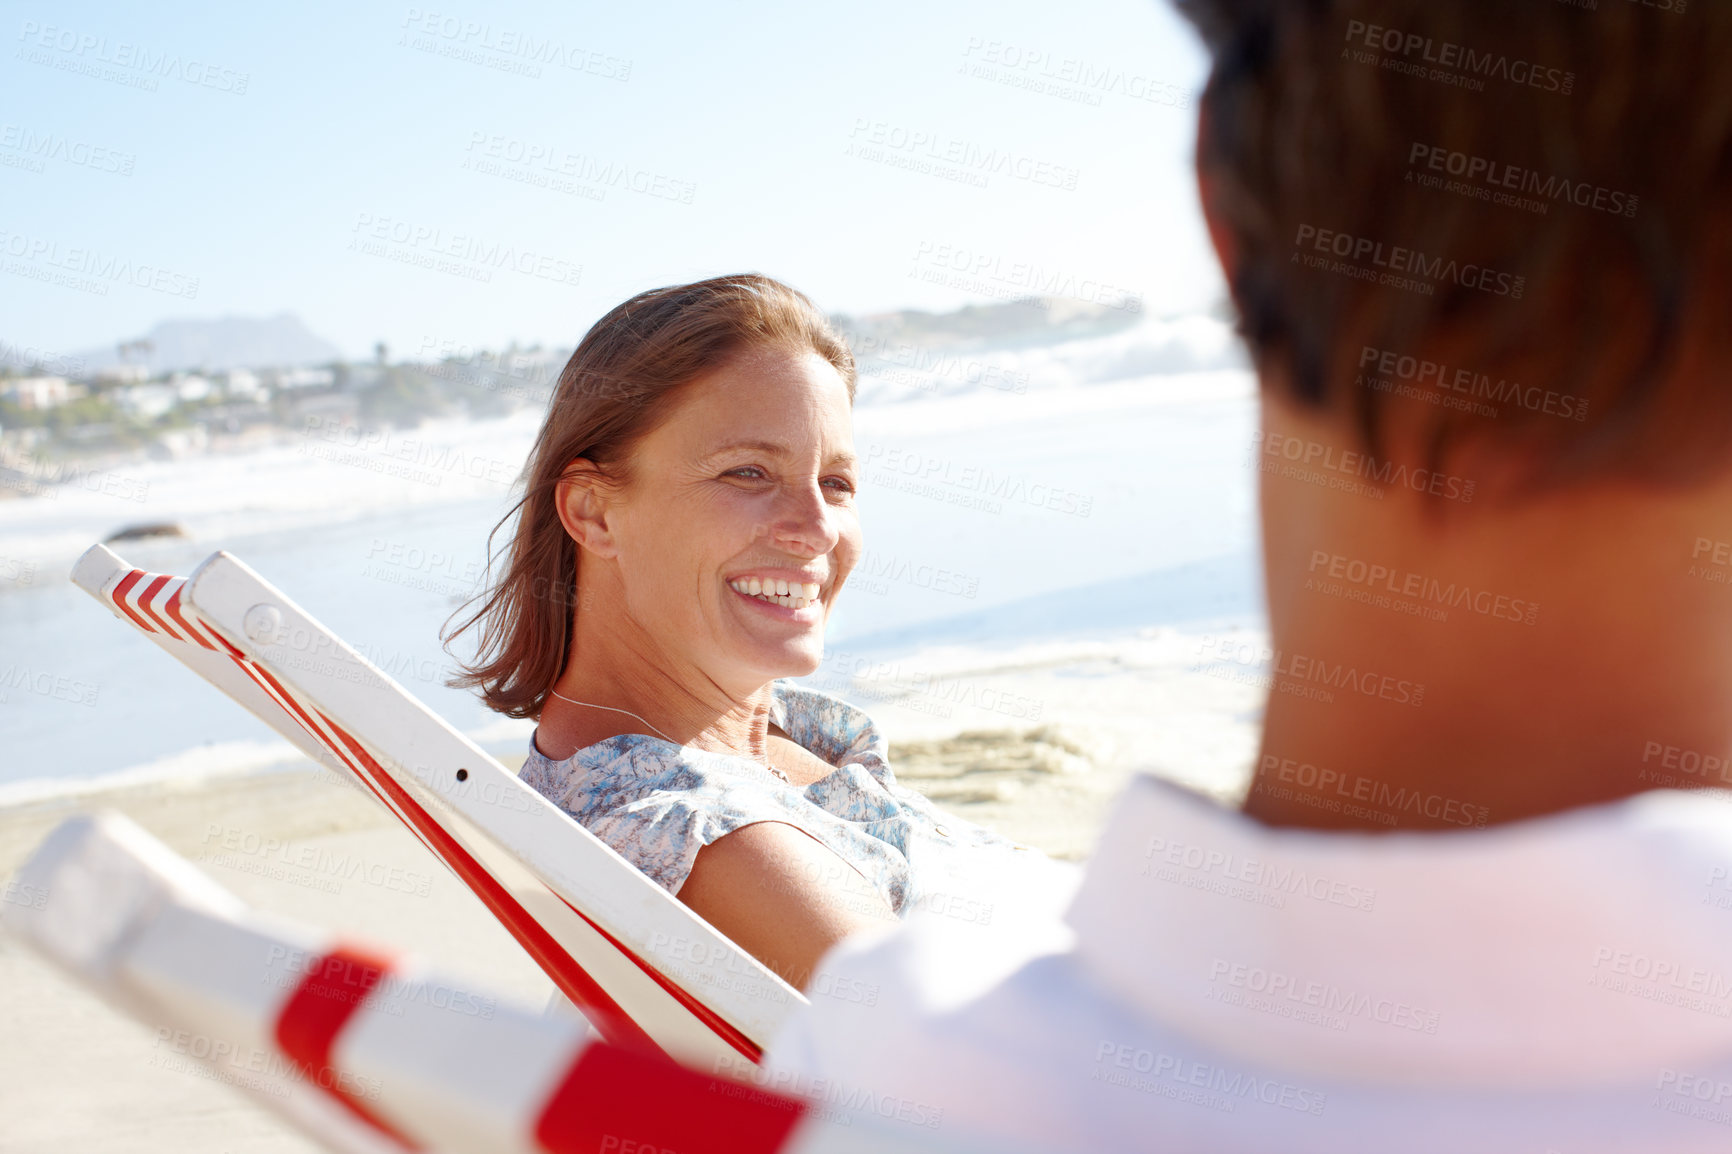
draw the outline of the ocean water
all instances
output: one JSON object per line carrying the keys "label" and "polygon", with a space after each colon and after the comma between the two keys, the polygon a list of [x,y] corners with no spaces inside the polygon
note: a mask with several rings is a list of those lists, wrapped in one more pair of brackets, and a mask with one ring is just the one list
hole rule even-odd
{"label": "ocean water", "polygon": [[[431,423],[364,447],[299,436],[245,456],[203,457],[122,468],[113,483],[62,485],[54,496],[0,502],[0,801],[80,788],[96,780],[257,768],[295,759],[285,743],[68,582],[69,565],[84,548],[130,522],[173,520],[185,525],[191,538],[115,545],[122,557],[150,571],[184,574],[219,547],[238,555],[455,725],[494,751],[521,750],[531,725],[500,718],[443,682],[453,668],[437,633],[482,572],[488,531],[511,504],[510,480],[526,454],[540,417],[527,411],[491,421]],[[865,388],[855,416],[857,449],[866,465],[860,503],[868,550],[831,619],[831,648],[890,656],[945,645],[948,661],[1027,645],[1031,640],[1124,635],[1152,626],[1227,620],[1257,627],[1252,378],[1241,368],[1092,377],[1087,364],[1140,362],[1093,341],[1071,363],[1045,349],[1025,392],[991,388]]]}

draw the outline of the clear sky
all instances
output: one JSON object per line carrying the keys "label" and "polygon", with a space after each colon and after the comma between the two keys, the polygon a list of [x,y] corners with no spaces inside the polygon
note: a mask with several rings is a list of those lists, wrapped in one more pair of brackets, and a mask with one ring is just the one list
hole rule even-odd
{"label": "clear sky", "polygon": [[1104,299],[1135,292],[1156,315],[1209,307],[1222,294],[1198,215],[1189,162],[1205,58],[1192,32],[1159,0],[898,0],[853,6],[766,0],[145,5],[3,0],[5,53],[0,69],[0,341],[56,354],[110,343],[170,318],[299,313],[311,329],[357,355],[384,339],[396,358],[439,346],[574,341],[601,312],[643,287],[752,268],[792,281],[833,312],[946,307],[1033,291]]}

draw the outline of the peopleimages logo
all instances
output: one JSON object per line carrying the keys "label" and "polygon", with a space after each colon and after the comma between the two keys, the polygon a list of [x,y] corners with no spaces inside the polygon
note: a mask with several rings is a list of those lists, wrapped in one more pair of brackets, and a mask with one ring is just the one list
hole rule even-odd
{"label": "peopleimages logo", "polygon": [[516,463],[467,453],[459,446],[397,436],[394,430],[363,427],[338,419],[307,415],[300,452],[304,455],[438,486],[445,476],[456,476],[509,487],[520,469]]}
{"label": "peopleimages logo", "polygon": [[137,159],[134,154],[99,145],[95,145],[48,131],[40,132],[18,124],[8,123],[0,127],[0,149],[19,152],[36,164],[35,171],[42,171],[40,161],[55,160],[74,166],[122,176],[131,176]]}
{"label": "peopleimages logo", "polygon": [[0,338],[0,362],[12,361],[14,365],[27,367],[33,371],[63,376],[82,376],[88,367],[82,357],[72,356],[31,345],[22,345]]}
{"label": "peopleimages logo", "polygon": [[79,679],[13,663],[0,670],[0,700],[4,700],[6,691],[18,690],[76,705],[94,707],[98,701],[99,686]]}
{"label": "peopleimages logo", "polygon": [[[1232,636],[1205,635],[1198,649],[1199,656],[1214,663],[1207,666],[1200,664],[1195,671],[1218,674],[1236,665],[1265,672],[1258,682],[1265,686],[1282,682],[1312,683],[1323,688],[1417,707],[1423,704],[1425,685],[1372,670],[1362,670],[1352,665],[1242,641]],[[1324,694],[1323,700],[1333,700],[1333,694]]]}
{"label": "peopleimages logo", "polygon": [[1451,825],[1482,828],[1489,818],[1489,808],[1434,794],[1427,794],[1404,786],[1396,787],[1361,774],[1338,770],[1295,759],[1266,754],[1259,765],[1253,792],[1279,791],[1281,782],[1315,796],[1334,794],[1336,799],[1368,805],[1384,816],[1395,816],[1406,813]]}
{"label": "peopleimages logo", "polygon": [[[1705,778],[1718,777],[1722,783],[1732,785],[1732,755],[1708,753],[1655,740],[1646,740],[1644,746],[1641,762],[1644,768],[1638,775],[1638,780],[1655,780],[1662,769],[1668,772],[1668,785],[1671,773]],[[1727,871],[1722,867],[1715,867],[1723,876]]]}
{"label": "peopleimages logo", "polygon": [[1099,107],[1104,92],[1120,95],[1135,100],[1182,109],[1191,107],[1192,95],[1187,89],[1146,76],[1076,58],[1060,56],[1044,50],[1024,48],[1013,43],[971,37],[962,54],[965,62],[961,71],[967,75]]}
{"label": "peopleimages logo", "polygon": [[1433,577],[1316,549],[1312,551],[1308,569],[1307,588],[1326,579],[1414,600],[1439,609],[1464,608],[1483,617],[1530,625],[1537,624],[1538,603],[1475,587],[1465,582],[1445,582]]}
{"label": "peopleimages logo", "polygon": [[448,232],[442,228],[360,211],[353,226],[347,249],[490,283],[494,270],[504,270],[560,284],[575,285],[580,284],[583,265],[537,251],[467,233]]}
{"label": "peopleimages logo", "polygon": [[330,1002],[356,1004],[369,1000],[384,1013],[403,1017],[405,1007],[419,1003],[462,1016],[493,1020],[498,1006],[496,998],[424,978],[415,973],[400,973],[365,962],[336,958],[319,953],[272,944],[267,951],[267,972],[261,976],[261,983],[286,988],[314,988]]}
{"label": "peopleimages logo", "polygon": [[[125,40],[112,40],[108,37],[25,19],[16,38],[27,46],[18,56],[47,66],[122,82],[130,86],[155,92],[161,79],[175,80],[236,95],[245,95],[251,74]],[[47,55],[53,51],[62,54],[58,58]],[[138,75],[121,76],[122,71]]]}
{"label": "peopleimages logo", "polygon": [[[955,287],[978,287],[984,294],[1010,300],[1062,297],[1133,313],[1142,312],[1142,297],[1134,291],[1064,269],[1054,269],[1026,261],[1008,260],[996,254],[947,243],[924,240],[918,242],[910,274],[931,283],[945,283]],[[1012,293],[993,292],[991,286],[1003,286]],[[1050,307],[1043,301],[1039,307]]]}
{"label": "peopleimages logo", "polygon": [[[858,116],[851,129],[846,155],[921,171],[920,162],[949,167],[962,176],[976,178],[963,181],[984,188],[990,176],[999,175],[1037,185],[1069,191],[1075,190],[1081,171],[1076,168],[1006,148],[989,146],[936,131]],[[913,160],[914,164],[896,163],[890,158],[899,156]]]}
{"label": "peopleimages logo", "polygon": [[1470,504],[1476,488],[1473,480],[1375,457],[1360,451],[1342,449],[1322,442],[1270,432],[1258,431],[1253,436],[1253,451],[1274,460],[1263,462],[1262,470],[1272,472],[1275,461],[1284,460],[1304,469],[1321,470],[1367,481],[1380,488],[1403,488]]}
{"label": "peopleimages logo", "polygon": [[[1215,874],[1227,881],[1240,883],[1270,891],[1272,895],[1303,897],[1370,913],[1373,909],[1378,890],[1292,866],[1243,857],[1229,850],[1159,837],[1149,836],[1144,851],[1145,864],[1139,875],[1170,881],[1159,872],[1162,866],[1196,875]],[[1283,909],[1282,902],[1267,903]]]}
{"label": "peopleimages logo", "polygon": [[[1204,996],[1217,1001],[1346,1031],[1354,1018],[1416,1033],[1437,1034],[1441,1016],[1438,1010],[1416,1006],[1402,1001],[1249,964],[1218,958],[1213,959],[1210,974],[1211,989]],[[1314,1016],[1295,1013],[1295,1008],[1315,1010]]]}
{"label": "peopleimages logo", "polygon": [[[1446,396],[1453,394],[1461,398],[1461,404],[1449,407],[1471,407],[1482,401],[1514,405],[1525,410],[1585,422],[1589,404],[1588,398],[1519,383],[1472,370],[1372,346],[1362,346],[1358,366],[1361,371],[1357,384],[1366,387],[1376,387],[1397,381],[1426,387]],[[1484,404],[1485,415],[1496,416],[1497,411]]]}
{"label": "peopleimages logo", "polygon": [[137,262],[123,256],[91,247],[63,245],[57,239],[0,228],[0,255],[24,262],[15,268],[9,265],[7,269],[27,275],[32,267],[45,275],[35,279],[49,279],[52,269],[77,279],[80,283],[66,285],[107,296],[107,285],[121,284],[194,300],[199,292],[199,279],[160,265]]}
{"label": "peopleimages logo", "polygon": [[[1447,283],[1517,300],[1522,299],[1526,278],[1472,263],[1431,256],[1415,249],[1301,223],[1294,242],[1296,261],[1305,255],[1307,266],[1322,267],[1314,256],[1335,257],[1347,267],[1331,267],[1327,270],[1342,272],[1402,288],[1421,287],[1429,295],[1433,285]],[[1410,277],[1418,279],[1418,286],[1401,282]],[[1375,270],[1383,270],[1381,278]]]}
{"label": "peopleimages logo", "polygon": [[312,1084],[327,1092],[376,1101],[381,1097],[382,1082],[325,1064],[314,1068],[286,1055],[273,1047],[241,1047],[229,1040],[160,1026],[147,1066],[211,1080],[279,1098],[287,1098],[295,1085]]}
{"label": "peopleimages logo", "polygon": [[[1194,1101],[1201,1106],[1217,1105],[1206,1096],[1196,1099],[1181,1096],[1196,1087],[1213,1092],[1226,1112],[1231,1112],[1237,1100],[1253,1099],[1264,1104],[1313,1115],[1323,1114],[1328,1095],[1310,1088],[1248,1074],[1106,1039],[1098,1045],[1092,1081],[1101,1081],[1155,1095]],[[1175,1086],[1163,1086],[1162,1079],[1170,1080]],[[1135,1076],[1139,1074],[1150,1076],[1145,1080]]]}
{"label": "peopleimages logo", "polygon": [[[1486,199],[1509,194],[1521,194],[1552,202],[1562,200],[1575,206],[1633,218],[1639,205],[1639,197],[1581,181],[1573,181],[1554,175],[1543,175],[1537,170],[1511,165],[1417,140],[1410,147],[1408,181],[1414,180],[1416,170],[1421,167],[1431,173],[1457,177],[1487,194]],[[1513,207],[1527,207],[1514,200]],[[1547,207],[1542,202],[1540,212]]]}
{"label": "peopleimages logo", "polygon": [[651,197],[690,204],[695,194],[695,183],[582,152],[574,152],[554,144],[472,130],[462,167],[515,180],[514,172],[526,173],[525,183],[544,184],[540,177],[560,178],[595,187],[594,191],[604,193],[609,188],[623,189]]}
{"label": "peopleimages logo", "polygon": [[1639,952],[1603,945],[1596,947],[1591,968],[1600,972],[1590,976],[1589,984],[1619,992],[1641,993],[1629,988],[1628,982],[1616,982],[1612,977],[1629,979],[1715,1001],[1690,1007],[1705,1008],[1718,1016],[1729,1016],[1726,1000],[1732,998],[1732,977],[1724,972],[1690,965],[1675,958],[1656,957]]}
{"label": "peopleimages logo", "polygon": [[1393,70],[1482,90],[1485,79],[1494,79],[1568,96],[1574,91],[1574,72],[1540,65],[1500,53],[1478,51],[1469,46],[1352,19],[1347,23],[1344,54],[1353,49],[1367,50],[1372,60],[1354,58],[1361,63],[1377,63],[1386,68],[1398,64],[1407,66]]}
{"label": "peopleimages logo", "polygon": [[544,64],[621,82],[629,81],[634,63],[629,59],[618,57],[524,29],[499,26],[450,14],[408,7],[402,20],[399,44],[422,51],[539,78]]}
{"label": "peopleimages logo", "polygon": [[893,582],[974,600],[978,589],[979,576],[964,573],[867,549],[850,575],[850,580],[857,583],[882,585]]}

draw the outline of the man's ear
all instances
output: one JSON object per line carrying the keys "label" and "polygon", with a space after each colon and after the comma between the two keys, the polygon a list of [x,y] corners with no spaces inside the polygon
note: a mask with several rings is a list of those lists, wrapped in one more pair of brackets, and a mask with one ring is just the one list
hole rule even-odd
{"label": "man's ear", "polygon": [[1197,145],[1195,160],[1200,206],[1211,241],[1224,274],[1231,280],[1237,258],[1236,241],[1225,220],[1214,172],[1204,159],[1207,135],[1211,130],[1209,105],[1204,101],[1199,110]]}
{"label": "man's ear", "polygon": [[615,488],[594,462],[584,458],[576,458],[566,468],[555,489],[555,505],[565,531],[583,549],[598,556],[612,557],[617,551],[609,519]]}

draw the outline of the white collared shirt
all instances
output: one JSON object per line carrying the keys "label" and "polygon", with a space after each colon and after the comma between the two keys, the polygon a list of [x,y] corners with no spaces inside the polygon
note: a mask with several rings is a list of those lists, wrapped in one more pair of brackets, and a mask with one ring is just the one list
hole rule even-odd
{"label": "white collared shirt", "polygon": [[765,1067],[785,1086],[921,1103],[955,1137],[1052,1150],[1356,1152],[1732,1151],[1732,807],[1722,796],[1668,791],[1480,831],[1363,834],[1271,829],[1155,778],[1139,777],[1123,794],[1064,922],[1007,920],[988,935],[919,916],[885,935],[840,946],[819,969],[873,993],[872,1005],[818,997],[773,1046]]}

